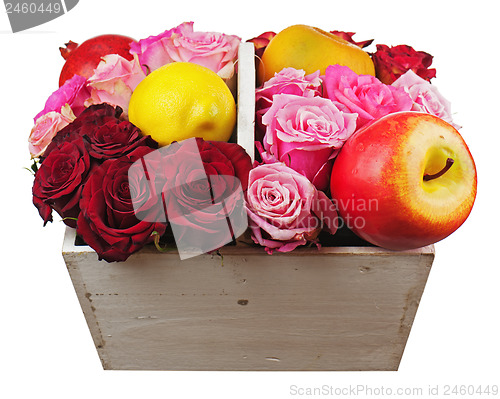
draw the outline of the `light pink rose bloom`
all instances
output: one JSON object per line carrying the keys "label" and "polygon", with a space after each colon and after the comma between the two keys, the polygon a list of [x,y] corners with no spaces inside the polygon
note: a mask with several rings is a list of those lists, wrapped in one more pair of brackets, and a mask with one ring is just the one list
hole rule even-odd
{"label": "light pink rose bloom", "polygon": [[50,95],[45,104],[44,109],[35,116],[34,120],[35,122],[43,115],[49,112],[54,111],[60,113],[62,107],[68,104],[76,117],[85,109],[84,103],[90,96],[90,92],[87,86],[87,79],[79,75],[75,75],[64,83],[61,87]]}
{"label": "light pink rose bloom", "polygon": [[128,107],[132,93],[138,85],[146,76],[142,69],[136,56],[130,61],[119,55],[115,54],[111,54],[103,57],[101,61],[88,81],[88,86],[90,89],[90,97],[84,105],[89,106],[95,104],[107,103],[114,106],[120,106],[123,110],[125,115],[128,114]]}
{"label": "light pink rose bloom", "polygon": [[413,101],[413,105],[412,110],[415,111],[423,112],[434,115],[442,119],[451,124],[457,129],[461,127],[453,123],[451,112],[451,103],[445,98],[441,94],[436,87],[426,80],[417,75],[416,73],[409,69],[406,73],[399,77],[396,81],[392,83],[392,86],[399,88],[403,88],[409,95]]}
{"label": "light pink rose bloom", "polygon": [[237,57],[238,47],[241,41],[240,37],[213,32],[193,32],[193,22],[186,22],[157,36],[151,36],[146,39],[140,40],[137,44],[131,43],[131,54],[138,54],[140,63],[148,73],[166,64],[173,62],[192,62],[207,67],[224,79],[229,79],[234,73],[234,62]]}
{"label": "light pink rose bloom", "polygon": [[35,125],[32,129],[28,140],[29,142],[29,148],[32,158],[36,158],[42,156],[55,135],[63,128],[76,119],[74,114],[67,103],[65,106],[61,108],[61,113],[55,111],[51,111],[43,115],[36,120]]}
{"label": "light pink rose bloom", "polygon": [[327,66],[323,80],[326,92],[326,96],[336,103],[340,109],[358,114],[357,128],[383,116],[394,112],[411,110],[413,102],[409,95],[402,88],[386,85],[373,76],[369,75],[358,75],[346,66],[336,65]]}
{"label": "light pink rose bloom", "polygon": [[265,133],[265,128],[262,124],[262,115],[271,107],[273,95],[280,94],[292,94],[300,96],[309,97],[317,96],[321,95],[321,80],[319,76],[319,71],[306,76],[304,70],[299,70],[291,68],[285,68],[279,72],[273,77],[264,83],[260,88],[256,89],[256,119],[257,135],[256,139],[260,141]]}
{"label": "light pink rose bloom", "polygon": [[264,164],[256,167],[250,171],[249,176],[248,189],[246,193],[246,207],[249,218],[249,225],[254,242],[266,247],[266,251],[271,254],[275,250],[279,252],[288,252],[309,242],[314,242],[322,229],[335,235],[338,225],[337,212],[332,202],[322,191],[318,191],[308,179],[282,163],[278,162],[273,164]]}
{"label": "light pink rose bloom", "polygon": [[356,114],[340,111],[331,100],[320,97],[305,97],[289,94],[279,94],[273,96],[273,104],[263,116],[262,123],[267,128],[263,141],[265,152],[261,152],[263,161],[269,163],[280,161],[305,176],[320,190],[324,190],[328,187],[334,158],[344,143],[354,132],[356,128]]}

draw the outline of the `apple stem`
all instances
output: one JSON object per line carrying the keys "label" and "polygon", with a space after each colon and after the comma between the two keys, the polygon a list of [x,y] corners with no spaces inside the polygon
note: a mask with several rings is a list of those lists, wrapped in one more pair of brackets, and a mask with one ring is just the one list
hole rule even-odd
{"label": "apple stem", "polygon": [[454,161],[452,158],[447,158],[445,167],[440,171],[432,175],[426,174],[423,176],[423,180],[426,181],[432,180],[438,178],[448,171],[451,167],[453,165]]}

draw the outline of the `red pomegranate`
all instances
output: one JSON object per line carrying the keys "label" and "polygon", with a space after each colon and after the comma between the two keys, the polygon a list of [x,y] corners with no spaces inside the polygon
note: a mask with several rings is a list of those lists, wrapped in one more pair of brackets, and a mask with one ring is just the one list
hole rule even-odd
{"label": "red pomegranate", "polygon": [[62,69],[59,80],[59,86],[63,85],[65,81],[69,79],[75,75],[79,75],[88,78],[93,75],[94,70],[100,62],[102,57],[109,54],[117,54],[129,60],[133,60],[133,56],[129,53],[130,43],[135,40],[125,36],[113,34],[105,34],[89,39],[79,45],[71,41],[67,42],[65,47],[60,47],[60,51],[62,56],[66,61]]}

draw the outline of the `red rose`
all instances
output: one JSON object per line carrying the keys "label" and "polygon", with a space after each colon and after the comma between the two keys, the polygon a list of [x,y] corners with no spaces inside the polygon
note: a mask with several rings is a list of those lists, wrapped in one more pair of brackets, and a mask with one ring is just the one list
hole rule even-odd
{"label": "red rose", "polygon": [[74,121],[58,132],[41,157],[41,169],[36,173],[33,189],[33,201],[45,223],[52,220],[52,209],[60,214],[66,224],[71,227],[76,227],[76,222],[79,212],[79,198],[83,185],[93,168],[107,159],[120,157],[142,147],[150,148],[157,148],[157,143],[148,136],[142,136],[138,128],[129,122],[119,119],[122,111],[119,107],[115,108],[108,104],[98,104],[85,109]]}
{"label": "red rose", "polygon": [[57,145],[51,145],[51,151],[43,161],[35,176],[33,188],[33,203],[37,207],[45,225],[48,221],[52,221],[52,210],[56,211],[67,225],[71,227],[77,226],[75,220],[68,218],[77,218],[79,211],[79,200],[83,185],[88,176],[92,165],[88,150],[88,145],[81,136],[75,133],[67,135],[65,141]]}
{"label": "red rose", "polygon": [[347,41],[360,47],[360,48],[364,48],[370,45],[373,41],[373,39],[360,42],[358,42],[354,41],[352,37],[356,34],[353,32],[347,32],[334,30],[329,32]]}
{"label": "red rose", "polygon": [[255,63],[256,67],[257,67],[264,52],[269,43],[276,34],[275,32],[271,31],[267,31],[256,37],[248,40],[246,41],[254,44],[256,58],[255,56]]}
{"label": "red rose", "polygon": [[390,47],[383,45],[377,45],[377,51],[372,55],[372,59],[375,65],[376,73],[377,78],[385,84],[390,85],[398,78],[410,69],[422,78],[429,81],[436,76],[436,70],[428,67],[431,65],[433,57],[428,53],[421,51],[416,51],[411,47],[407,45],[401,45]]}
{"label": "red rose", "polygon": [[[247,228],[247,220],[244,208],[244,193],[248,184],[248,175],[251,168],[251,159],[240,145],[223,142],[207,141],[197,138],[174,143],[149,154],[137,164],[139,168],[144,167],[144,173],[149,181],[154,183],[156,194],[162,197],[163,206],[173,231],[181,258],[188,252],[194,255],[214,250],[233,240]],[[142,211],[141,204],[147,203],[147,200],[135,207]]]}
{"label": "red rose", "polygon": [[[89,153],[93,158],[103,160],[120,157],[132,151],[138,147],[145,145],[155,149],[159,145],[149,136],[143,136],[139,129],[129,122],[121,119],[122,110],[119,106],[115,108],[107,103],[89,106],[79,117],[56,134],[52,143],[59,143],[65,140],[66,135],[70,133],[77,133],[86,139],[90,144]],[[50,151],[50,144],[46,151],[47,155]]]}
{"label": "red rose", "polygon": [[[131,189],[128,176],[129,169],[134,162],[149,153],[152,149],[143,145],[131,153],[120,158],[107,160],[93,171],[83,189],[80,202],[81,213],[78,218],[77,231],[84,241],[96,251],[100,260],[103,259],[109,262],[116,261],[124,261],[133,253],[139,250],[146,244],[154,240],[153,232],[160,235],[164,234],[166,227],[166,222],[150,222],[138,219],[135,215],[131,191],[137,193],[137,187]],[[161,203],[151,205],[153,209],[161,209]],[[159,197],[151,197],[155,200],[159,201]]]}

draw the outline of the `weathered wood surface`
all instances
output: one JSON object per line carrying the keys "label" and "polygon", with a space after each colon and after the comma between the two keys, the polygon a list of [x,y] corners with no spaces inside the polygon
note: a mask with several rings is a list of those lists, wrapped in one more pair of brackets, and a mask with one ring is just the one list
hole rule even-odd
{"label": "weathered wood surface", "polygon": [[219,256],[204,255],[181,261],[176,253],[159,253],[153,248],[146,248],[123,263],[98,262],[96,253],[87,246],[73,247],[75,232],[68,228],[63,251],[65,261],[104,368],[109,369],[180,370],[397,370],[434,257],[434,246],[403,252],[395,252],[369,247],[302,248],[289,254],[266,255],[262,248],[228,247],[222,248],[223,262]]}

